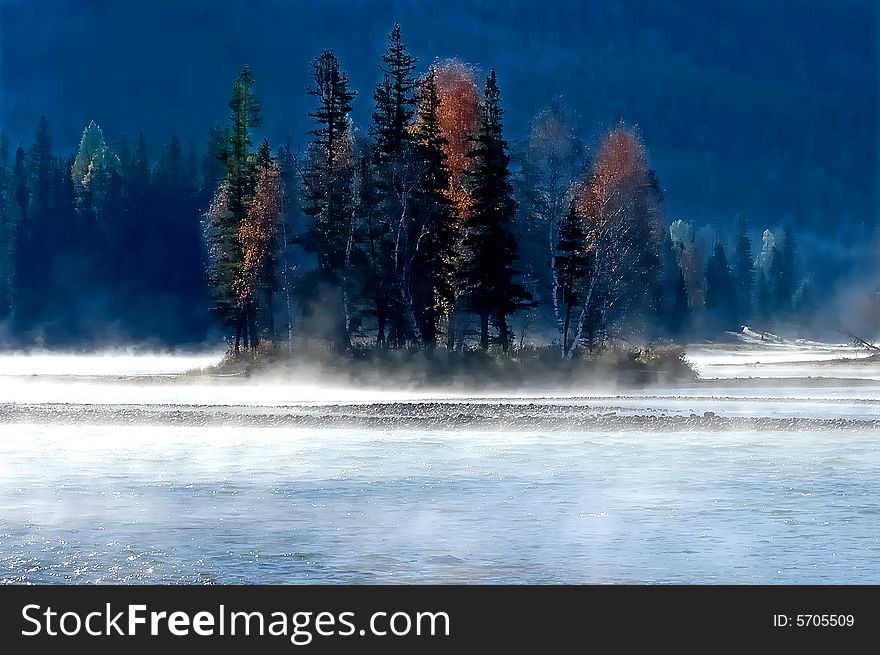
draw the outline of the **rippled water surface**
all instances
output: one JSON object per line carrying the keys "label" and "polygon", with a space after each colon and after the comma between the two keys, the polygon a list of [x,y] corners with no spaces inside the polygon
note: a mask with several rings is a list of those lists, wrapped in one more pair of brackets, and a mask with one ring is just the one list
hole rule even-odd
{"label": "rippled water surface", "polygon": [[[689,352],[705,382],[681,388],[573,392],[567,397],[546,394],[501,398],[317,388],[302,380],[204,382],[170,377],[177,371],[211,362],[211,357],[142,357],[69,358],[0,356],[0,580],[7,582],[256,582],[555,582],[880,583],[880,381],[880,365],[854,359],[862,353],[844,347],[807,344],[792,349],[760,344],[752,348],[705,346]],[[858,368],[850,384],[839,372]]]}

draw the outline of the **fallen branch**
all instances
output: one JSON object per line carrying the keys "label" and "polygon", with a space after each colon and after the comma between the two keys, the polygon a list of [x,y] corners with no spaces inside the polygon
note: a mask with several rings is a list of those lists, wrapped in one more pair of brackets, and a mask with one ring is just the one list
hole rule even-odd
{"label": "fallen branch", "polygon": [[866,348],[876,353],[880,353],[880,346],[875,345],[847,330],[835,330],[838,332],[847,336],[854,345]]}

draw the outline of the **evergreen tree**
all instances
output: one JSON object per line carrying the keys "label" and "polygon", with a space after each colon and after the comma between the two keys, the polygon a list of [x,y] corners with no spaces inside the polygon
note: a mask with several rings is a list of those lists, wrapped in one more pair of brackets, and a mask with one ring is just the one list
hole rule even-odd
{"label": "evergreen tree", "polygon": [[383,79],[375,93],[376,109],[373,116],[376,141],[376,156],[378,161],[391,161],[400,156],[402,150],[410,139],[410,127],[414,119],[416,102],[415,93],[417,84],[414,75],[416,59],[408,54],[407,47],[402,41],[399,24],[396,24],[388,38],[388,46],[382,56],[382,67]]}
{"label": "evergreen tree", "polygon": [[679,266],[675,281],[671,298],[671,304],[669,316],[668,327],[673,335],[680,335],[689,323],[690,317],[689,298],[684,274]]}
{"label": "evergreen tree", "polygon": [[318,106],[310,115],[317,120],[318,127],[310,131],[312,138],[308,151],[308,157],[303,175],[303,212],[312,219],[303,241],[304,250],[316,254],[318,266],[317,277],[306,287],[324,297],[307,299],[313,311],[317,308],[338,315],[331,339],[339,350],[350,348],[350,317],[347,293],[347,272],[353,240],[353,189],[354,169],[350,113],[354,92],[349,89],[348,75],[342,71],[334,54],[327,51],[313,61],[314,86],[308,93],[318,99]]}
{"label": "evergreen tree", "polygon": [[470,153],[472,165],[468,175],[471,200],[471,210],[465,224],[464,248],[467,260],[462,271],[467,311],[477,314],[480,319],[481,348],[487,351],[489,343],[489,322],[493,323],[498,330],[502,349],[506,352],[510,346],[507,317],[519,308],[527,306],[531,303],[530,295],[521,283],[515,281],[517,271],[512,267],[517,258],[517,242],[512,227],[518,205],[512,196],[509,167],[510,160],[502,133],[502,111],[496,74],[493,68],[487,79],[480,129],[476,139],[476,146]]}
{"label": "evergreen tree", "polygon": [[412,127],[415,114],[416,98],[415,61],[402,41],[399,25],[395,24],[382,57],[381,69],[383,77],[374,94],[375,107],[372,132],[375,138],[373,153],[374,177],[376,188],[373,201],[376,209],[374,229],[376,233],[379,274],[390,272],[392,277],[386,283],[390,292],[388,309],[377,309],[388,314],[391,326],[391,341],[396,347],[417,337],[419,325],[414,307],[412,270],[417,250],[420,246],[420,228],[414,219],[410,205],[419,182],[412,141]]}
{"label": "evergreen tree", "polygon": [[102,219],[110,213],[115,203],[118,188],[120,163],[117,156],[111,152],[107,145],[102,131],[95,121],[91,121],[84,131],[80,143],[71,171],[77,199],[77,209],[81,216]]}
{"label": "evergreen tree", "polygon": [[9,140],[4,130],[0,134],[0,195],[6,191],[9,172],[8,170],[9,162]]}
{"label": "evergreen tree", "polygon": [[722,329],[731,329],[735,328],[737,312],[735,282],[723,247],[720,243],[716,243],[711,257],[707,265],[706,276],[706,310]]}
{"label": "evergreen tree", "polygon": [[48,124],[45,116],[41,116],[35,133],[35,140],[30,150],[29,162],[32,179],[32,199],[34,212],[41,217],[46,217],[49,211],[51,198],[51,177],[53,162],[53,157],[51,141]]}
{"label": "evergreen tree", "polygon": [[12,271],[15,235],[8,206],[7,198],[9,152],[9,141],[4,131],[0,133],[0,321],[6,319],[11,311],[12,297]]}
{"label": "evergreen tree", "polygon": [[748,222],[741,213],[737,219],[737,232],[735,240],[735,246],[733,268],[737,294],[737,304],[740,322],[748,321],[752,311],[753,294],[755,283],[755,268],[751,248],[751,241],[748,235]]}
{"label": "evergreen tree", "polygon": [[772,305],[772,299],[770,282],[763,269],[758,268],[758,272],[756,296],[756,308],[757,314],[765,323],[769,321],[773,312]]}
{"label": "evergreen tree", "polygon": [[254,91],[254,82],[249,68],[245,66],[235,82],[229,104],[231,111],[231,127],[226,146],[219,154],[226,170],[207,216],[208,222],[206,233],[209,240],[211,264],[209,278],[214,297],[214,309],[227,324],[235,327],[234,349],[237,353],[241,346],[250,347],[257,337],[247,329],[252,325],[252,308],[241,304],[235,289],[235,280],[239,278],[244,258],[240,237],[241,226],[246,217],[253,188],[253,178],[251,130],[262,124],[260,106]]}
{"label": "evergreen tree", "polygon": [[17,227],[27,223],[31,196],[29,187],[26,160],[26,154],[24,148],[19,146],[16,150],[12,171],[12,178],[11,182],[12,190],[12,208],[15,213],[16,219],[15,223]]}
{"label": "evergreen tree", "polygon": [[674,242],[670,230],[665,230],[661,246],[662,276],[661,292],[659,296],[658,312],[663,328],[669,336],[678,336],[685,328],[689,322],[690,313],[686,281],[681,264],[681,260],[684,250],[683,242]]}
{"label": "evergreen tree", "polygon": [[30,193],[28,182],[26,155],[24,148],[20,146],[16,150],[12,170],[10,185],[11,197],[7,211],[6,226],[6,263],[5,267],[7,303],[9,307],[9,313],[14,317],[17,307],[21,302],[19,270],[21,265],[20,246],[26,239],[29,222]]}
{"label": "evergreen tree", "polygon": [[432,66],[420,87],[417,120],[414,132],[416,158],[420,168],[419,174],[420,182],[414,197],[415,215],[422,231],[418,238],[421,242],[413,268],[414,304],[417,309],[417,318],[423,343],[429,347],[435,347],[440,330],[441,308],[450,306],[454,298],[453,278],[455,273],[452,265],[457,234],[451,201],[447,192],[451,180],[444,148],[447,142],[440,132],[439,115],[440,100],[437,91],[435,70]]}
{"label": "evergreen tree", "polygon": [[797,274],[796,269],[796,246],[792,230],[787,224],[783,230],[783,236],[780,243],[778,243],[771,263],[772,297],[772,304],[777,315],[781,318],[788,318],[792,310],[792,306],[796,285]]}
{"label": "evergreen tree", "polygon": [[20,215],[14,248],[13,277],[15,281],[16,319],[19,324],[38,318],[37,314],[46,313],[46,306],[52,304],[53,299],[49,282],[51,266],[47,266],[53,255],[51,248],[54,228],[52,210],[52,186],[55,163],[47,120],[41,116],[35,131],[35,137],[27,157],[29,201],[28,211]]}

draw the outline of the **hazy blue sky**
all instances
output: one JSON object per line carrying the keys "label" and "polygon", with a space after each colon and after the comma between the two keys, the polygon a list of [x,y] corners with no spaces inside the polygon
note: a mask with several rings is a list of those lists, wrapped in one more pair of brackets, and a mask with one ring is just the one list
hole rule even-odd
{"label": "hazy blue sky", "polygon": [[260,135],[295,146],[304,141],[311,101],[307,95],[309,60],[327,48],[335,50],[359,94],[354,104],[355,121],[366,130],[384,37],[397,19],[423,71],[431,61],[455,56],[498,72],[511,142],[524,135],[531,117],[558,97],[579,118],[585,138],[592,139],[617,111],[642,129],[673,216],[726,223],[739,210],[766,224],[789,219],[821,231],[876,222],[877,128],[877,4],[871,0],[699,0],[558,2],[541,1],[241,0],[2,0],[2,125],[15,141],[29,142],[39,114],[47,115],[58,148],[72,151],[89,119],[98,120],[110,140],[144,130],[155,153],[173,129],[200,147],[210,122],[226,119],[229,88],[242,64],[251,64],[264,105],[265,125]]}

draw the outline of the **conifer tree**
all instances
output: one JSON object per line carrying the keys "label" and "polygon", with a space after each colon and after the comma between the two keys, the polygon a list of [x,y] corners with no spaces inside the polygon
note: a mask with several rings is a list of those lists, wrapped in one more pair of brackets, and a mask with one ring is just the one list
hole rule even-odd
{"label": "conifer tree", "polygon": [[8,209],[7,190],[9,174],[8,170],[9,156],[9,140],[4,131],[0,133],[0,322],[8,317],[11,310],[12,296],[12,269],[14,249],[15,234]]}
{"label": "conifer tree", "polygon": [[94,120],[84,130],[76,157],[71,168],[71,173],[76,193],[78,214],[86,218],[93,218],[103,222],[112,212],[119,187],[119,175],[120,163],[117,156],[107,146],[103,132]]}
{"label": "conifer tree", "polygon": [[785,225],[782,238],[777,244],[770,267],[772,304],[776,313],[779,318],[788,318],[793,308],[793,300],[796,289],[797,272],[796,267],[796,247],[794,235],[789,225]]}
{"label": "conifer tree", "polygon": [[738,314],[741,322],[747,321],[751,315],[755,282],[755,270],[751,248],[751,241],[748,235],[748,222],[741,213],[737,219],[737,230],[734,255],[733,270],[736,286]]}
{"label": "conifer tree", "polygon": [[706,276],[706,309],[722,329],[731,329],[735,328],[737,312],[735,282],[722,245],[717,242],[707,265]]}
{"label": "conifer tree", "polygon": [[36,129],[34,142],[30,150],[29,163],[32,179],[32,199],[34,212],[41,217],[46,217],[49,211],[51,196],[51,176],[53,161],[52,147],[48,124],[45,116],[40,116],[39,122]]}
{"label": "conifer tree", "polygon": [[246,217],[253,188],[253,172],[251,130],[262,123],[260,106],[254,91],[254,82],[249,68],[245,66],[235,82],[229,104],[231,111],[231,127],[226,146],[220,153],[226,171],[207,215],[206,237],[209,241],[210,263],[209,280],[214,296],[213,308],[226,323],[234,328],[234,349],[237,353],[241,346],[250,347],[257,336],[249,333],[248,327],[253,325],[251,307],[240,304],[234,281],[239,278],[244,259],[240,236],[241,226]]}
{"label": "conifer tree", "polygon": [[375,106],[372,131],[374,135],[373,160],[376,186],[374,199],[377,219],[374,226],[377,235],[380,270],[391,272],[389,304],[387,310],[391,326],[391,339],[395,347],[418,337],[419,325],[414,310],[412,268],[420,242],[421,228],[414,219],[411,204],[419,182],[419,173],[415,160],[412,141],[416,101],[415,58],[411,56],[402,40],[399,24],[395,24],[382,57],[381,70],[383,77],[374,94]]}
{"label": "conifer tree", "polygon": [[347,291],[347,275],[353,241],[353,194],[354,164],[350,114],[352,101],[356,94],[349,87],[348,75],[341,70],[338,59],[328,50],[313,61],[313,86],[308,92],[318,100],[318,107],[309,114],[318,122],[318,127],[310,131],[312,138],[308,151],[308,157],[303,175],[303,212],[312,219],[302,242],[305,250],[316,254],[318,266],[317,277],[309,286],[320,295],[309,299],[313,311],[319,309],[339,315],[334,332],[330,337],[338,349],[343,350],[350,348],[351,332],[351,321]]}
{"label": "conifer tree", "polygon": [[419,185],[414,198],[414,214],[421,228],[419,249],[416,254],[413,285],[420,331],[424,344],[429,347],[435,347],[440,330],[441,308],[452,304],[454,295],[452,263],[457,235],[451,200],[448,194],[450,175],[444,148],[447,143],[440,130],[439,117],[440,100],[437,90],[435,70],[432,66],[419,88],[418,117],[414,130],[415,154],[419,167]]}
{"label": "conifer tree", "polygon": [[493,68],[487,79],[480,128],[475,140],[476,146],[471,152],[472,165],[468,176],[472,208],[465,224],[464,248],[467,259],[462,270],[467,310],[480,316],[480,346],[485,352],[489,345],[489,326],[490,320],[498,330],[502,350],[506,352],[509,346],[508,316],[518,309],[529,305],[532,299],[524,286],[516,280],[517,272],[513,267],[517,257],[517,241],[512,227],[517,208],[510,179],[509,165],[510,161],[502,131],[502,111],[496,74]]}

